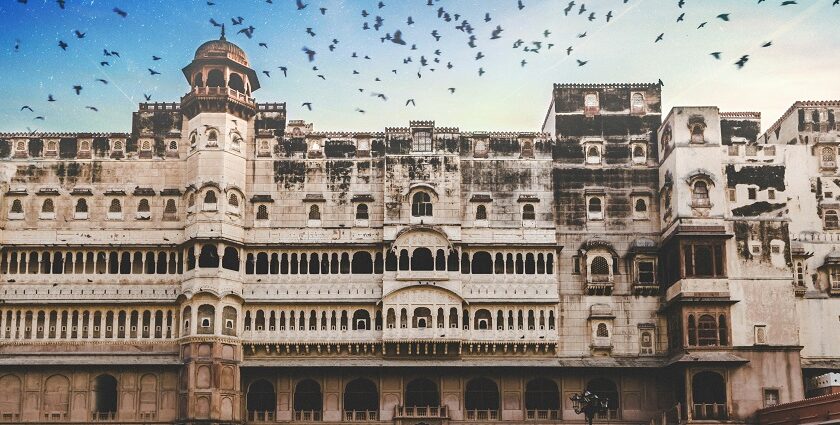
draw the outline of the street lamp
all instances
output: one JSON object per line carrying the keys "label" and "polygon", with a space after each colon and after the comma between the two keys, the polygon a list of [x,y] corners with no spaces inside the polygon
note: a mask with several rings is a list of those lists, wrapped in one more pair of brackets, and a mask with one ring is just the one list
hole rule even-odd
{"label": "street lamp", "polygon": [[596,394],[594,394],[587,390],[582,395],[577,393],[570,397],[575,413],[579,414],[583,413],[587,421],[587,424],[591,425],[596,414],[607,412],[609,399],[600,397]]}

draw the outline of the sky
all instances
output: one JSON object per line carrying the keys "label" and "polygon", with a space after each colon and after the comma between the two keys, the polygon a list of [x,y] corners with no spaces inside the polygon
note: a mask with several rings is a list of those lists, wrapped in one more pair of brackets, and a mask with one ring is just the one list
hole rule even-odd
{"label": "sky", "polygon": [[[0,132],[34,131],[131,132],[131,115],[148,94],[156,102],[177,102],[189,87],[181,71],[192,59],[197,46],[220,35],[209,19],[226,24],[227,39],[245,49],[262,85],[253,95],[258,102],[287,102],[288,118],[313,122],[316,130],[382,131],[385,127],[407,126],[409,120],[435,120],[437,125],[472,130],[539,131],[546,114],[554,83],[663,82],[663,114],[673,106],[714,105],[725,111],[759,111],[765,130],[796,100],[840,100],[840,5],[831,5],[835,0],[800,0],[785,6],[781,0],[687,0],[681,5],[675,0],[578,0],[566,16],[567,0],[469,0],[403,0],[346,0],[302,0],[303,10],[292,0],[65,0],[62,10],[56,0],[0,0]],[[456,28],[466,19],[473,32],[475,48],[468,45],[469,33]],[[399,30],[405,46],[382,38]],[[313,62],[308,62],[304,47],[317,51]],[[748,62],[740,70],[734,62],[748,54]],[[376,15],[384,19],[381,29],[373,28]],[[253,25],[253,38],[238,32]],[[450,15],[450,23],[439,17],[439,8]],[[103,50],[119,52],[119,57],[103,55]],[[79,95],[73,93],[75,84],[83,87]],[[236,17],[244,18],[241,25],[232,25]],[[280,65],[289,69],[284,78]],[[113,8],[127,12],[123,18]],[[728,13],[728,22],[717,17]],[[721,52],[719,61],[711,52]],[[491,37],[499,26],[498,38]]]}

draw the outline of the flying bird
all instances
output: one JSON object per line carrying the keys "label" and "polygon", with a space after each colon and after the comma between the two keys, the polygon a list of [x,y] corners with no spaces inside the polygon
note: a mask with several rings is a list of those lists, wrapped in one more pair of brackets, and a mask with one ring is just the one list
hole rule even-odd
{"label": "flying bird", "polygon": [[613,16],[611,9],[606,15],[606,22],[610,22],[610,21]]}
{"label": "flying bird", "polygon": [[483,69],[483,67],[480,67],[478,71],[478,73],[479,77],[486,73]]}
{"label": "flying bird", "polygon": [[402,45],[406,45],[406,43],[402,38],[402,34],[400,30],[396,30],[393,36],[390,41],[396,44]]}
{"label": "flying bird", "polygon": [[153,55],[152,58],[153,61],[158,61],[162,59],[163,58]]}
{"label": "flying bird", "polygon": [[279,66],[278,68],[283,72],[285,78],[286,76],[287,78],[287,67],[283,66]]}
{"label": "flying bird", "polygon": [[245,34],[249,39],[253,37],[253,34],[255,30],[255,27],[251,26],[242,29],[237,32],[238,33]]}
{"label": "flying bird", "polygon": [[148,94],[146,94],[144,93],[143,95],[146,101],[150,101],[152,96]]}
{"label": "flying bird", "polygon": [[125,18],[127,17],[127,12],[123,11],[122,9],[118,8],[114,7],[116,8],[113,8],[113,12],[122,17]]}
{"label": "flying bird", "polygon": [[236,18],[231,18],[232,24],[234,26],[243,24],[244,18],[240,16]]}
{"label": "flying bird", "polygon": [[702,23],[698,25],[697,29],[699,29],[705,27],[705,25],[709,22],[702,22]]}
{"label": "flying bird", "polygon": [[566,49],[567,53],[567,56],[570,55],[573,50],[573,48],[574,47],[570,46]]}
{"label": "flying bird", "polygon": [[78,30],[74,30],[74,33],[77,38],[81,39],[85,37],[86,35],[86,33],[81,32]]}
{"label": "flying bird", "polygon": [[448,91],[452,94],[454,94],[456,90],[457,89],[453,87],[449,87],[451,88],[448,88]]}
{"label": "flying bird", "polygon": [[664,36],[664,33],[662,33],[656,37],[655,42],[656,43],[662,40]]}
{"label": "flying bird", "polygon": [[309,62],[312,62],[314,59],[316,52],[306,47],[304,47],[303,46],[302,51],[305,52],[308,58]]}
{"label": "flying bird", "polygon": [[322,15],[325,15],[327,10],[327,8],[323,7],[319,8],[319,9]]}
{"label": "flying bird", "polygon": [[57,0],[57,3],[61,10],[65,9],[65,0]]}
{"label": "flying bird", "polygon": [[415,101],[413,98],[411,98],[407,100],[405,106],[408,106],[410,104],[414,106],[416,106]]}
{"label": "flying bird", "polygon": [[721,53],[723,52],[713,52],[709,54],[714,57],[714,58],[719,60],[721,57]]}
{"label": "flying bird", "polygon": [[770,47],[772,45],[772,41],[768,41],[768,42],[763,43],[761,47]]}
{"label": "flying bird", "polygon": [[406,23],[409,26],[414,24],[415,22],[411,16],[408,16]]}
{"label": "flying bird", "polygon": [[302,103],[301,107],[305,107],[310,111],[312,111],[312,106],[311,102],[306,102]]}
{"label": "flying bird", "polygon": [[518,9],[521,10],[525,7],[522,0],[518,0],[517,5]]}
{"label": "flying bird", "polygon": [[685,5],[685,1],[683,0],[679,0],[678,3],[678,7],[681,8]]}
{"label": "flying bird", "polygon": [[725,13],[717,15],[717,19],[718,18],[722,20],[727,22],[730,20],[729,17],[729,13]]}
{"label": "flying bird", "polygon": [[574,1],[570,1],[570,2],[566,8],[564,10],[565,16],[568,16],[569,13],[573,8],[575,4],[575,2]]}
{"label": "flying bird", "polygon": [[789,1],[783,1],[781,4],[781,6],[793,5],[798,4],[797,2],[792,0],[787,0]]}
{"label": "flying bird", "polygon": [[587,33],[588,32],[584,32],[582,33],[577,35],[578,38],[582,38],[586,37]]}
{"label": "flying bird", "polygon": [[676,22],[680,22],[684,21],[685,12],[684,14],[684,12],[680,14],[677,19]]}
{"label": "flying bird", "polygon": [[297,10],[302,10],[308,6],[308,4],[305,4],[301,1],[303,0],[296,0],[296,4]]}
{"label": "flying bird", "polygon": [[147,68],[150,73],[150,75],[160,75],[160,72],[154,70],[150,68]]}
{"label": "flying bird", "polygon": [[490,22],[491,20],[490,14],[489,13],[485,13],[484,22],[487,23],[485,22]]}
{"label": "flying bird", "polygon": [[589,62],[587,61],[582,61],[578,59],[577,58],[577,62],[579,67],[582,66],[586,65]]}
{"label": "flying bird", "polygon": [[306,28],[306,33],[313,37],[317,36],[316,35],[313,31],[311,27],[307,27],[309,28]]}
{"label": "flying bird", "polygon": [[264,74],[269,78],[270,78],[270,74],[269,71],[265,70],[263,70],[262,73]]}
{"label": "flying bird", "polygon": [[88,106],[84,107],[95,112],[98,112],[99,111],[96,107],[90,106]]}
{"label": "flying bird", "polygon": [[501,26],[499,25],[498,25],[495,30],[492,31],[491,35],[491,39],[497,39],[501,38],[500,35],[503,30]]}
{"label": "flying bird", "polygon": [[263,42],[259,42],[261,43],[258,43],[258,46],[266,48],[268,48],[267,44]]}
{"label": "flying bird", "polygon": [[80,95],[80,93],[83,88],[83,87],[79,85],[75,85],[74,84],[73,89],[77,95]]}
{"label": "flying bird", "polygon": [[743,68],[748,60],[749,60],[749,55],[743,55],[735,64],[738,68],[739,69]]}
{"label": "flying bird", "polygon": [[107,61],[101,61],[100,64],[100,66],[110,66],[110,63]]}
{"label": "flying bird", "polygon": [[219,23],[212,18],[208,21],[215,27],[222,27],[222,24]]}
{"label": "flying bird", "polygon": [[108,84],[108,81],[104,79],[98,78],[94,81],[96,81],[100,82],[106,85]]}
{"label": "flying bird", "polygon": [[47,101],[50,102],[54,102],[56,101],[52,94],[49,94],[48,97]]}
{"label": "flying bird", "polygon": [[25,105],[20,108],[20,111],[27,110],[27,108],[30,112],[34,112],[34,111],[30,106],[26,105]]}
{"label": "flying bird", "polygon": [[45,117],[43,116],[36,116],[36,117],[32,119],[35,120],[43,120],[41,121],[45,120]]}
{"label": "flying bird", "polygon": [[66,51],[68,44],[61,40],[60,39],[58,45],[61,49]]}

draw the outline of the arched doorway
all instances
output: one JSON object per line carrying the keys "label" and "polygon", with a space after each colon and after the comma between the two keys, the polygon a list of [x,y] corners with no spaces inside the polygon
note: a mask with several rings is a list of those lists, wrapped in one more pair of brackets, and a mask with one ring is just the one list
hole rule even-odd
{"label": "arched doorway", "polygon": [[267,379],[259,379],[251,384],[248,389],[246,404],[248,419],[250,421],[273,421],[275,416],[276,402],[277,399],[274,387]]}
{"label": "arched doorway", "polygon": [[406,385],[405,394],[405,407],[436,407],[440,406],[440,396],[436,384],[430,380],[425,378],[419,378],[411,381]]}
{"label": "arched doorway", "polygon": [[600,419],[617,419],[620,403],[618,390],[614,382],[605,378],[597,378],[590,381],[587,385],[586,390],[596,395],[602,399],[607,399],[608,403],[608,409],[606,413],[596,416]]}
{"label": "arched doorway", "polygon": [[495,382],[487,378],[481,377],[470,380],[466,385],[464,400],[464,404],[466,412],[466,416],[468,420],[497,420],[500,404],[498,387]]}
{"label": "arched doorway", "polygon": [[299,421],[320,421],[323,404],[323,400],[320,385],[312,379],[305,379],[296,384],[294,398],[294,420]]}
{"label": "arched doorway", "polygon": [[93,389],[94,393],[93,402],[93,420],[112,420],[116,418],[117,406],[117,380],[113,376],[106,374],[102,374],[95,378]]}
{"label": "arched doorway", "polygon": [[526,384],[525,395],[525,399],[526,419],[532,420],[537,419],[541,420],[548,419],[554,420],[559,419],[560,401],[558,387],[554,381],[544,378],[537,378],[530,381]]}
{"label": "arched doorway", "polygon": [[344,404],[343,408],[346,421],[368,421],[377,420],[379,408],[379,397],[377,389],[373,382],[364,378],[358,378],[347,383],[344,393]]}
{"label": "arched doorway", "polygon": [[694,375],[692,381],[693,419],[698,420],[715,420],[726,419],[727,415],[726,403],[727,397],[726,387],[724,379],[719,373],[708,371],[704,371]]}

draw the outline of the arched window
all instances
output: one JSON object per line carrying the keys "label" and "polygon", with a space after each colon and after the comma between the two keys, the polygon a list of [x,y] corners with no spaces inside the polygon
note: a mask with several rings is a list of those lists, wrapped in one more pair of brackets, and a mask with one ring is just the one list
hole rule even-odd
{"label": "arched window", "polygon": [[267,379],[259,379],[251,384],[248,388],[246,404],[249,417],[249,420],[259,421],[261,419],[268,420],[269,417],[273,417],[276,409],[277,399],[274,386]]}
{"label": "arched window", "polygon": [[535,209],[533,204],[524,204],[522,210],[522,219],[526,221],[531,221],[535,220]]}
{"label": "arched window", "polygon": [[428,193],[420,191],[415,193],[412,198],[412,217],[427,217],[432,216],[433,208],[430,195]]}
{"label": "arched window", "polygon": [[605,276],[610,274],[610,269],[609,262],[602,256],[596,256],[592,261],[590,267],[590,274],[595,275]]}
{"label": "arched window", "polygon": [[203,85],[203,76],[201,73],[197,73],[194,75],[193,82],[195,87],[202,87]]}
{"label": "arched window", "polygon": [[492,315],[488,310],[484,309],[480,309],[475,312],[474,319],[474,329],[479,330],[492,330]]}
{"label": "arched window", "polygon": [[589,198],[587,206],[587,212],[589,220],[601,220],[604,218],[603,211],[603,200],[599,197],[594,196]]}
{"label": "arched window", "polygon": [[464,405],[467,412],[467,418],[472,420],[479,419],[488,419],[495,418],[499,409],[499,394],[498,387],[495,382],[487,378],[479,377],[468,381],[466,385],[464,397]]}
{"label": "arched window", "polygon": [[360,309],[353,312],[352,323],[352,330],[370,330],[370,313],[366,310]]}
{"label": "arched window", "polygon": [[78,213],[87,213],[88,211],[88,206],[86,200],[83,198],[81,198],[77,200],[75,208],[75,212]]}
{"label": "arched window", "polygon": [[487,215],[486,206],[484,205],[479,205],[476,207],[475,216],[475,220],[487,220]]}
{"label": "arched window", "polygon": [[122,210],[120,201],[117,199],[112,199],[109,206],[109,211],[108,209],[109,214],[121,214]]}
{"label": "arched window", "polygon": [[432,140],[431,133],[427,131],[417,131],[413,133],[412,142],[412,152],[428,152],[432,151]]}
{"label": "arched window", "polygon": [[11,206],[10,211],[10,213],[17,214],[21,214],[23,213],[22,202],[18,199],[14,199]]}
{"label": "arched window", "polygon": [[838,214],[836,210],[826,210],[824,213],[824,226],[826,230],[834,230],[840,228],[840,221],[838,218]]}
{"label": "arched window", "polygon": [[146,212],[146,213],[150,212],[150,205],[148,199],[144,199],[139,200],[137,211],[143,213],[141,212]]}
{"label": "arched window", "polygon": [[117,386],[117,380],[112,375],[104,374],[96,377],[94,381],[94,400],[92,412],[95,420],[114,420],[117,410],[118,397]]}
{"label": "arched window", "polygon": [[471,267],[471,272],[474,274],[491,274],[493,271],[492,262],[492,258],[489,252],[483,251],[478,251],[473,254],[472,258]]}
{"label": "arched window", "polygon": [[228,200],[228,204],[235,209],[239,209],[239,200],[238,196],[234,193],[231,193]]}
{"label": "arched window", "polygon": [[219,265],[219,258],[216,246],[212,244],[204,244],[201,248],[199,259],[199,267],[204,268],[217,268]]}
{"label": "arched window", "polygon": [[638,164],[643,163],[645,162],[646,158],[645,150],[643,146],[639,145],[636,145],[633,149],[632,153],[633,161],[633,162]]}
{"label": "arched window", "polygon": [[295,387],[294,400],[294,408],[296,416],[296,420],[313,420],[320,419],[320,412],[322,411],[323,401],[320,385],[312,379],[306,379],[297,383]]}
{"label": "arched window", "polygon": [[43,201],[41,212],[44,213],[50,214],[55,212],[54,203],[52,199],[48,198]]}
{"label": "arched window", "polygon": [[[345,387],[343,399],[343,407],[344,411],[353,414],[352,412],[378,413],[379,409],[379,395],[375,384],[370,380],[363,378],[357,378],[347,383]],[[362,419],[370,416],[362,414]],[[357,420],[357,418],[351,416],[351,420]]]}
{"label": "arched window", "polygon": [[635,203],[635,212],[638,213],[646,213],[647,211],[647,204],[645,200],[643,199],[637,199]]}
{"label": "arched window", "polygon": [[631,99],[631,113],[637,114],[641,114],[645,113],[645,102],[643,94],[637,92],[632,94]]}
{"label": "arched window", "polygon": [[690,125],[691,135],[690,142],[696,144],[701,144],[705,142],[704,134],[705,128],[705,123],[695,123]]}
{"label": "arched window", "polygon": [[587,93],[584,97],[584,101],[585,111],[587,114],[596,113],[599,108],[599,101],[597,93]]}
{"label": "arched window", "polygon": [[356,217],[355,215],[356,220],[368,220],[369,218],[368,205],[366,204],[358,204],[356,208]]}
{"label": "arched window", "polygon": [[601,338],[607,338],[609,337],[609,333],[607,325],[604,323],[600,323],[597,325],[596,332],[596,337]]}
{"label": "arched window", "polygon": [[257,209],[256,218],[256,220],[268,220],[269,217],[268,212],[268,207],[265,205],[259,205]]}
{"label": "arched window", "polygon": [[236,248],[232,247],[225,247],[224,253],[222,261],[222,267],[229,270],[238,271],[239,269],[239,254]]}
{"label": "arched window", "polygon": [[370,253],[365,251],[358,251],[353,253],[351,263],[351,270],[353,274],[369,274],[373,273],[373,261]]}
{"label": "arched window", "polygon": [[706,314],[699,316],[698,323],[698,342],[700,346],[714,346],[718,345],[718,335],[717,322],[714,316]]}
{"label": "arched window", "polygon": [[821,151],[821,162],[825,165],[827,164],[832,166],[835,161],[835,157],[836,157],[834,148],[830,147],[823,147]]}
{"label": "arched window", "polygon": [[413,313],[412,324],[412,328],[428,328],[432,327],[431,321],[432,317],[431,310],[426,307],[416,307]]}
{"label": "arched window", "polygon": [[321,216],[320,209],[318,205],[311,205],[309,209],[308,218],[310,220],[320,220]]}
{"label": "arched window", "polygon": [[431,251],[427,248],[415,248],[411,256],[411,264],[410,268],[414,271],[430,271],[434,270],[434,259]]}
{"label": "arched window", "polygon": [[589,381],[585,389],[596,395],[601,399],[606,399],[607,403],[608,411],[605,416],[598,416],[601,418],[606,418],[604,417],[615,419],[618,417],[618,409],[620,405],[619,401],[619,393],[614,382],[605,378],[597,378]]}
{"label": "arched window", "polygon": [[224,87],[225,85],[224,76],[221,70],[213,69],[208,74],[206,86],[210,87]]}
{"label": "arched window", "polygon": [[239,74],[235,73],[231,73],[229,79],[228,86],[232,89],[237,91],[244,94],[245,90],[244,83],[242,78]]}
{"label": "arched window", "polygon": [[217,202],[217,197],[215,191],[211,190],[210,190],[205,193],[204,199],[204,203],[207,204],[216,204]]}
{"label": "arched window", "polygon": [[440,396],[436,385],[428,379],[422,378],[411,380],[406,386],[405,391],[405,407],[436,407],[440,406]]}
{"label": "arched window", "polygon": [[[559,391],[556,383],[550,379],[542,378],[538,378],[530,381],[526,384],[525,395],[525,409],[528,411],[558,411],[560,408],[560,400]],[[529,414],[529,419],[537,419],[538,415],[533,415]],[[553,417],[549,414],[547,419],[558,419],[557,416]]]}
{"label": "arched window", "polygon": [[601,156],[599,148],[596,146],[591,146],[587,149],[586,160],[587,164],[601,164]]}
{"label": "arched window", "polygon": [[168,199],[165,204],[164,213],[165,214],[175,214],[177,213],[177,209],[176,204],[174,199]]}
{"label": "arched window", "polygon": [[725,382],[722,376],[716,372],[704,371],[693,375],[692,382],[693,418],[698,420],[721,419],[726,419],[726,406],[727,394]]}
{"label": "arched window", "polygon": [[168,146],[169,150],[174,151],[176,151],[178,147],[177,141],[173,140],[171,140]]}
{"label": "arched window", "polygon": [[708,185],[705,181],[700,180],[700,181],[695,182],[692,192],[692,200],[694,206],[709,206],[710,204]]}

